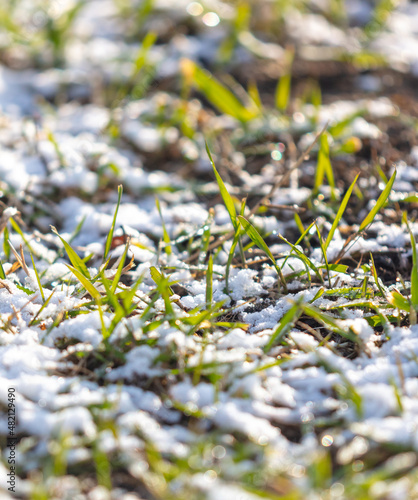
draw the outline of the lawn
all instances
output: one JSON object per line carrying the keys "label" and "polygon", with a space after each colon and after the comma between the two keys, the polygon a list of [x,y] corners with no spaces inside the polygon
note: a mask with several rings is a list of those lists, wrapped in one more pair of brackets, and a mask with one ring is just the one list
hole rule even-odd
{"label": "lawn", "polygon": [[1,499],[58,500],[369,500],[418,499],[418,264],[416,242],[418,231],[418,3],[408,0],[176,0],[4,0],[0,6],[0,486]]}

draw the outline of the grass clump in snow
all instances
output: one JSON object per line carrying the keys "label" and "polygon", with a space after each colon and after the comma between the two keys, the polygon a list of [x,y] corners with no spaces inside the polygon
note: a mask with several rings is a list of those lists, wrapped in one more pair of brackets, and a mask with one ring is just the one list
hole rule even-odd
{"label": "grass clump in snow", "polygon": [[[412,103],[399,97],[380,98],[399,76],[389,65],[391,54],[384,51],[379,37],[393,34],[392,11],[404,16],[403,6],[384,1],[361,13],[338,1],[325,6],[303,2],[176,3],[107,1],[90,3],[86,1],[57,6],[11,2],[1,21],[8,35],[0,40],[0,103],[2,108],[0,170],[1,211],[0,226],[0,376],[16,389],[19,496],[31,498],[93,498],[131,495],[143,499],[280,498],[396,498],[416,496],[415,385],[417,296],[416,211],[418,180],[415,174]],[[2,465],[7,469],[7,446],[2,446]],[[28,38],[26,30],[37,21],[36,33]],[[346,94],[345,80],[360,97]]]}

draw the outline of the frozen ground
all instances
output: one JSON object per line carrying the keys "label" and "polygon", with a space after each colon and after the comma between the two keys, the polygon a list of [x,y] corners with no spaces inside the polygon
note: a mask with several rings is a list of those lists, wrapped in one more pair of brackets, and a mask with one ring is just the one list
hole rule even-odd
{"label": "frozen ground", "polygon": [[[60,499],[165,499],[251,500],[259,498],[312,499],[418,499],[416,460],[418,448],[418,272],[412,261],[411,236],[417,235],[418,165],[416,89],[418,4],[411,2],[332,1],[256,2],[113,1],[109,0],[36,2],[7,2],[0,38],[0,370],[1,498]],[[15,493],[10,490],[10,420],[7,413],[11,393],[15,395],[17,452]],[[231,262],[234,232],[240,230],[228,201],[255,226],[275,260],[275,266],[251,230],[243,230]],[[206,138],[229,195],[223,193],[204,147]],[[293,52],[291,100],[286,100],[286,77]],[[344,213],[338,212],[349,189],[353,191]],[[327,143],[316,135],[327,126]],[[372,212],[377,199],[382,201],[378,214]],[[386,198],[383,189],[396,178]],[[315,221],[301,241],[299,235]]]}

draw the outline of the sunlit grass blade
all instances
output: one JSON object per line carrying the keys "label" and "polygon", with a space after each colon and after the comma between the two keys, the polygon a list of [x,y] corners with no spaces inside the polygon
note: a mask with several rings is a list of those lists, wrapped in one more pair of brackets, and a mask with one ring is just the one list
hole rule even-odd
{"label": "sunlit grass blade", "polygon": [[[295,220],[299,230],[301,231],[301,235],[298,239],[295,244],[296,247],[300,244],[309,233],[312,227],[316,224],[316,220],[314,220],[305,230],[302,223],[299,216],[300,225],[295,217]],[[281,268],[282,270],[287,261],[293,255],[289,254],[284,260],[282,264],[281,263]],[[309,249],[311,246],[308,240],[306,240],[306,243]],[[293,248],[292,251],[293,253]]]}
{"label": "sunlit grass blade", "polygon": [[396,290],[393,290],[387,294],[386,297],[389,303],[393,306],[401,310],[406,312],[410,312],[411,308],[410,300],[409,302],[400,292]]}
{"label": "sunlit grass blade", "polygon": [[324,260],[325,268],[326,268],[329,285],[330,289],[331,287],[331,281],[329,265],[327,255],[326,249],[324,243],[324,241],[317,225],[316,224],[316,229],[320,247]]}
{"label": "sunlit grass blade", "polygon": [[294,219],[297,227],[301,234],[303,234],[305,233],[305,229],[303,225],[302,221],[298,213],[295,213],[294,215]]}
{"label": "sunlit grass blade", "polygon": [[295,323],[298,319],[302,313],[301,304],[301,298],[299,301],[295,302],[289,310],[284,314],[275,330],[272,334],[269,341],[264,348],[264,352],[268,352],[272,346],[280,343],[283,338],[293,327]]}
{"label": "sunlit grass blade", "polygon": [[76,227],[74,231],[68,241],[68,243],[71,243],[78,235],[79,234],[86,219],[86,215],[84,215],[79,222]]}
{"label": "sunlit grass blade", "polygon": [[159,213],[162,225],[163,233],[163,240],[165,244],[164,248],[165,252],[167,255],[171,255],[172,251],[170,243],[170,238],[168,233],[166,227],[162,214],[160,203],[158,197],[156,197],[155,200],[156,206]]}
{"label": "sunlit grass blade", "polygon": [[120,259],[115,276],[112,283],[111,288],[112,293],[114,293],[115,292],[119,282],[124,266],[127,254],[129,249],[130,240],[129,237],[126,243],[124,251]]}
{"label": "sunlit grass blade", "polygon": [[371,13],[370,19],[364,27],[363,30],[364,34],[369,38],[372,38],[378,34],[382,32],[388,20],[390,15],[393,11],[397,5],[397,2],[393,0],[381,0],[376,2],[373,10]]}
{"label": "sunlit grass blade", "polygon": [[233,200],[228,191],[222,179],[217,170],[208,146],[206,141],[206,150],[211,164],[217,181],[222,198],[229,215],[234,228],[236,229],[238,225],[235,206]]}
{"label": "sunlit grass blade", "polygon": [[323,287],[321,287],[317,292],[314,297],[314,298],[310,300],[310,303],[313,303],[323,295],[324,295],[325,291],[325,288]]}
{"label": "sunlit grass blade", "polygon": [[67,264],[68,269],[73,273],[78,280],[86,290],[95,300],[99,301],[101,300],[101,296],[99,292],[94,286],[91,282],[78,268],[71,266]]}
{"label": "sunlit grass blade", "polygon": [[218,315],[217,313],[226,302],[223,300],[212,304],[211,307],[203,311],[198,312],[192,315],[192,314],[181,319],[184,323],[188,325],[192,325],[192,328],[187,331],[185,335],[191,335],[195,333],[198,329],[204,326],[209,327],[213,319]]}
{"label": "sunlit grass blade", "polygon": [[157,33],[153,32],[154,31],[149,31],[145,36],[142,42],[141,48],[140,48],[135,61],[134,66],[133,77],[139,73],[146,63],[147,57],[150,50],[156,42],[157,38]]}
{"label": "sunlit grass blade", "polygon": [[277,264],[275,259],[267,245],[257,230],[247,219],[240,215],[239,214],[238,218],[244,229],[248,237],[261,249],[265,252],[268,257],[272,262],[279,276],[285,292],[287,292],[287,286],[286,281],[280,268]]}
{"label": "sunlit grass blade", "polygon": [[395,180],[397,172],[395,170],[384,189],[380,195],[376,203],[369,213],[361,223],[359,227],[360,232],[364,230],[368,226],[372,223],[376,215],[386,202],[388,198]]}
{"label": "sunlit grass blade", "polygon": [[[36,255],[36,253],[31,247],[24,234],[19,225],[13,217],[10,217],[10,222],[14,230],[19,234],[30,252]],[[6,231],[5,234],[6,236]],[[9,239],[8,242],[9,244]]]}
{"label": "sunlit grass blade", "polygon": [[46,307],[48,305],[54,294],[58,289],[59,288],[54,288],[53,292],[50,295],[43,303],[42,305],[36,314],[32,319],[29,324],[29,326],[33,326],[36,322],[36,321],[40,314]]}
{"label": "sunlit grass blade", "polygon": [[241,231],[240,227],[238,227],[234,236],[234,237],[228,256],[228,258],[225,271],[225,293],[229,294],[229,282],[230,270],[235,252],[240,236]]}
{"label": "sunlit grass blade", "polygon": [[90,280],[91,278],[90,274],[84,262],[77,254],[73,249],[59,234],[55,227],[51,226],[51,231],[59,237],[63,244],[69,259],[75,269],[80,273],[87,279]]}
{"label": "sunlit grass blade", "polygon": [[172,289],[170,288],[168,279],[164,277],[158,282],[157,287],[164,301],[165,307],[165,311],[166,315],[173,319],[175,315],[173,307],[169,297],[173,295]]}
{"label": "sunlit grass blade", "polygon": [[110,305],[112,306],[116,314],[116,315],[125,314],[124,310],[120,304],[117,299],[117,295],[113,292],[112,293],[110,281],[105,275],[103,271],[101,271],[99,275],[100,277],[100,282],[103,286],[105,288],[106,296]]}
{"label": "sunlit grass blade", "polygon": [[200,247],[200,252],[198,260],[199,265],[203,265],[206,258],[210,241],[211,233],[211,229],[213,221],[214,215],[214,209],[210,207],[208,217],[205,222],[203,228],[200,230],[203,230]]}
{"label": "sunlit grass blade", "polygon": [[282,112],[285,112],[288,106],[290,98],[291,86],[291,72],[294,55],[294,49],[288,49],[284,56],[285,58],[286,70],[285,74],[281,76],[276,87],[275,96],[275,104],[277,109]]}
{"label": "sunlit grass blade", "polygon": [[40,279],[32,254],[30,254],[35,274],[39,289],[42,299],[43,302],[45,302],[45,298],[43,289],[41,283]]}
{"label": "sunlit grass blade", "polygon": [[342,336],[354,342],[359,342],[359,338],[350,330],[343,327],[341,321],[326,313],[314,306],[309,304],[303,304],[301,305],[303,312],[317,321],[333,332],[337,333]]}
{"label": "sunlit grass blade", "polygon": [[415,238],[408,224],[408,228],[410,235],[412,252],[413,264],[411,272],[411,304],[414,309],[418,312],[418,273],[417,258],[417,254],[416,243]]}
{"label": "sunlit grass blade", "polygon": [[259,113],[259,109],[248,109],[235,97],[233,93],[222,84],[209,73],[201,68],[195,63],[188,59],[181,60],[181,70],[184,77],[190,85],[195,85],[216,108],[223,113],[229,114],[241,122],[247,122],[256,117]]}
{"label": "sunlit grass blade", "polygon": [[213,298],[213,258],[211,254],[209,257],[207,269],[206,274],[206,302],[207,308],[211,307],[212,302]]}
{"label": "sunlit grass blade", "polygon": [[51,143],[53,146],[60,163],[60,166],[66,166],[67,164],[66,160],[62,152],[54,135],[51,131],[47,131],[47,138]]}
{"label": "sunlit grass blade", "polygon": [[[229,280],[230,270],[235,252],[236,247],[239,242],[241,258],[243,265],[245,262],[245,250],[242,245],[241,235],[243,234],[243,230],[241,229],[241,225],[239,224],[235,231],[234,238],[230,249],[226,266],[225,275],[225,293],[229,294]],[[245,210],[245,206],[246,200],[243,200],[240,211],[240,215],[243,216]]]}
{"label": "sunlit grass blade", "polygon": [[329,126],[328,130],[331,136],[335,138],[339,137],[345,130],[356,118],[364,115],[365,114],[365,110],[360,110],[353,113],[346,118],[334,124]]}
{"label": "sunlit grass blade", "polygon": [[106,295],[108,302],[112,307],[114,311],[114,314],[110,324],[106,331],[107,336],[111,335],[115,328],[122,319],[126,316],[127,312],[124,307],[120,304],[117,297],[111,289],[109,280],[104,276],[104,272],[101,272],[101,282],[105,289]]}
{"label": "sunlit grass blade", "polygon": [[386,297],[388,291],[381,281],[377,274],[377,272],[374,260],[373,255],[374,254],[370,253],[370,256],[372,264],[372,272],[375,283],[379,290],[382,296],[382,297]]}
{"label": "sunlit grass blade", "polygon": [[[242,241],[241,235],[242,231],[240,230],[238,234],[238,240],[240,253],[242,265],[246,268],[247,268],[245,253]],[[240,210],[240,216],[244,216],[246,204],[247,199],[243,197]],[[240,229],[240,227],[242,226],[238,225]]]}
{"label": "sunlit grass blade", "polygon": [[361,289],[361,298],[368,297],[368,286],[369,276],[365,276],[363,279],[363,281]]}
{"label": "sunlit grass blade", "polygon": [[346,273],[349,266],[348,265],[336,264],[328,264],[328,267],[330,271],[334,271],[340,273]]}
{"label": "sunlit grass blade", "polygon": [[242,225],[246,233],[250,238],[259,248],[263,250],[272,262],[275,267],[277,266],[276,261],[269,248],[255,227],[246,219],[242,216],[237,216]]}
{"label": "sunlit grass blade", "polygon": [[6,277],[3,267],[1,260],[0,261],[0,279],[6,279]]}
{"label": "sunlit grass blade", "polygon": [[143,280],[142,274],[130,289],[123,290],[115,295],[121,300],[124,308],[129,314],[136,308],[136,304],[133,301],[139,287]]}
{"label": "sunlit grass blade", "polygon": [[295,253],[295,257],[297,257],[305,263],[307,267],[309,267],[315,273],[319,280],[323,283],[323,280],[320,272],[319,271],[317,266],[315,266],[311,260],[295,245],[290,242],[284,237],[281,235],[279,235],[280,240],[281,239],[289,245]]}
{"label": "sunlit grass blade", "polygon": [[263,106],[257,85],[257,83],[253,80],[251,80],[248,85],[248,93],[251,98],[260,110],[264,107]]}
{"label": "sunlit grass blade", "polygon": [[358,173],[357,175],[347,191],[341,203],[334,220],[324,245],[326,251],[327,250],[342,217],[352,193],[354,187],[358,179],[359,175]]}
{"label": "sunlit grass blade", "polygon": [[222,64],[228,63],[234,56],[234,52],[240,33],[248,33],[249,27],[249,22],[251,18],[251,9],[249,4],[247,1],[243,1],[236,4],[235,9],[236,16],[231,25],[231,30],[228,36],[227,35],[219,48],[217,57]]}
{"label": "sunlit grass blade", "polygon": [[120,204],[123,191],[123,189],[122,185],[118,185],[118,199],[113,219],[106,241],[105,246],[105,250],[103,258],[103,261],[106,261],[109,252],[111,247],[117,216]]}
{"label": "sunlit grass blade", "polygon": [[5,254],[7,260],[10,260],[10,251],[11,253],[10,247],[8,242],[9,240],[9,231],[7,225],[4,229],[3,238],[3,250]]}
{"label": "sunlit grass blade", "polygon": [[112,488],[112,471],[111,464],[106,453],[99,444],[97,438],[97,441],[93,443],[91,455],[94,463],[96,474],[97,484],[106,491],[110,491]]}
{"label": "sunlit grass blade", "polygon": [[314,187],[313,191],[314,195],[318,194],[320,186],[322,185],[325,174],[331,189],[331,198],[335,201],[335,182],[332,168],[330,160],[328,134],[323,133],[320,138],[320,149],[318,155],[317,165],[314,183]]}
{"label": "sunlit grass blade", "polygon": [[[159,288],[161,284],[162,286],[163,281],[167,279],[164,275],[157,270],[155,266],[151,266],[150,269],[150,273],[151,277]],[[174,294],[173,290],[169,287],[168,288],[168,292],[170,296]]]}

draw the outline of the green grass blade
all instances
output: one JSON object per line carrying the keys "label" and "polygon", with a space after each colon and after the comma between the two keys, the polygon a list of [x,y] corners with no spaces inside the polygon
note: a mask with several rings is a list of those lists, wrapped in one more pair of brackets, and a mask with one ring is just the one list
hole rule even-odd
{"label": "green grass blade", "polygon": [[86,219],[86,215],[84,215],[79,222],[76,227],[74,231],[71,235],[68,242],[71,243],[78,235],[79,234]]}
{"label": "green grass blade", "polygon": [[325,313],[316,307],[312,305],[308,304],[303,304],[301,305],[303,312],[325,326],[325,327],[334,332],[354,342],[359,343],[359,338],[350,330],[345,330],[339,320],[330,315]]}
{"label": "green grass blade", "polygon": [[296,254],[297,255],[293,257],[297,257],[305,263],[309,268],[313,270],[316,275],[321,282],[322,284],[323,280],[321,274],[318,269],[306,255],[294,245],[281,235],[278,236],[289,245]]}
{"label": "green grass blade", "polygon": [[247,219],[240,215],[239,214],[238,218],[242,225],[247,235],[259,248],[263,250],[272,262],[275,267],[278,267],[275,259],[267,245],[257,230]]}
{"label": "green grass blade", "polygon": [[[157,286],[158,287],[162,286],[163,282],[166,278],[163,274],[158,271],[155,266],[151,266],[150,269],[150,273],[151,277]],[[168,287],[168,292],[170,296],[175,294],[174,293],[170,287]]]}
{"label": "green grass blade", "polygon": [[[301,221],[299,216],[300,225],[298,222],[295,216],[295,220],[299,230],[303,233],[301,235],[298,239],[295,244],[295,246],[299,245],[310,231],[312,227],[316,224],[316,220],[315,220],[305,229],[304,229]],[[289,254],[284,260],[282,264],[281,263],[281,268],[282,270],[287,261],[293,255]],[[308,248],[311,248],[311,245],[310,245],[308,240],[306,241]],[[293,248],[292,251],[293,253]]]}
{"label": "green grass blade", "polygon": [[386,296],[389,303],[393,306],[403,311],[410,312],[411,306],[410,302],[399,292],[397,290],[393,290]]}
{"label": "green grass blade", "polygon": [[124,306],[125,310],[131,312],[133,308],[134,309],[136,308],[136,304],[133,303],[133,300],[138,289],[143,280],[143,276],[141,275],[135,283],[129,290],[123,291],[116,295],[122,300],[123,308]]}
{"label": "green grass blade", "polygon": [[182,72],[187,81],[195,85],[216,108],[223,113],[229,114],[241,122],[247,122],[259,115],[259,109],[247,109],[234,95],[234,94],[208,72],[199,67],[196,63],[188,59],[183,59],[181,66]]}
{"label": "green grass blade", "polygon": [[[238,234],[238,240],[240,253],[241,261],[245,269],[247,267],[246,265],[246,261],[244,249],[241,236],[241,229]],[[243,198],[241,203],[240,216],[244,216],[247,198]]]}
{"label": "green grass blade", "polygon": [[100,283],[104,286],[107,298],[109,303],[113,308],[117,316],[123,315],[122,316],[126,313],[122,307],[118,301],[117,298],[116,294],[112,291],[110,283],[110,280],[105,276],[103,271],[101,271],[100,274]]}
{"label": "green grass blade", "polygon": [[248,237],[261,249],[265,252],[268,257],[272,262],[280,278],[280,280],[286,292],[287,290],[287,285],[284,277],[280,268],[277,264],[275,259],[267,245],[257,230],[247,219],[240,215],[239,214],[238,219],[242,225]]}
{"label": "green grass blade", "polygon": [[329,282],[329,286],[331,289],[331,281],[329,265],[327,255],[326,249],[324,243],[324,241],[317,225],[316,224],[316,229],[320,247],[324,260],[325,268],[327,272],[328,282]]}
{"label": "green grass blade", "polygon": [[85,264],[81,258],[77,254],[73,249],[59,234],[55,227],[51,226],[51,231],[59,237],[63,244],[70,261],[75,269],[85,278],[89,280],[91,279],[90,274]]}
{"label": "green grass blade", "polygon": [[111,287],[111,293],[115,293],[117,287],[122,273],[129,247],[130,242],[129,237],[126,243],[124,251],[122,255],[114,278]]}
{"label": "green grass blade", "polygon": [[329,264],[328,267],[330,271],[334,271],[340,273],[346,273],[349,266],[348,265],[336,264]]}
{"label": "green grass blade", "polygon": [[365,276],[363,280],[363,283],[361,289],[361,297],[363,298],[368,297],[368,286],[369,276]]}
{"label": "green grass blade", "polygon": [[87,279],[85,275],[78,269],[74,267],[67,264],[68,269],[73,273],[86,290],[95,300],[100,302],[101,298],[101,294],[99,292],[94,286],[89,279]]}
{"label": "green grass blade", "polygon": [[302,312],[301,305],[301,300],[294,303],[290,309],[284,315],[279,322],[278,326],[272,334],[269,341],[264,348],[264,352],[268,352],[273,345],[280,343],[283,338],[291,329],[300,316]]}
{"label": "green grass blade", "polygon": [[140,48],[136,59],[134,65],[134,69],[133,76],[135,76],[139,73],[146,63],[147,57],[150,50],[156,42],[157,38],[157,33],[150,31],[145,36],[142,43],[141,48]]}
{"label": "green grass blade", "polygon": [[234,228],[236,229],[238,227],[236,211],[234,203],[222,179],[217,170],[209,149],[207,142],[206,143],[206,150],[211,164],[219,187],[222,198],[229,215]]}
{"label": "green grass blade", "polygon": [[319,191],[319,189],[323,182],[325,174],[331,189],[331,195],[332,199],[335,199],[335,181],[331,164],[330,160],[328,134],[323,133],[320,138],[320,149],[318,155],[317,165],[315,177],[313,193],[316,195]]}
{"label": "green grass blade", "polygon": [[[36,254],[31,247],[24,234],[17,222],[15,221],[13,217],[10,217],[10,222],[14,230],[19,234],[30,252],[36,255]],[[9,245],[9,241],[8,239],[8,243]]]}
{"label": "green grass blade", "polygon": [[151,266],[150,269],[150,273],[151,277],[156,284],[158,285],[162,278],[163,280],[163,275],[153,266]]}
{"label": "green grass blade", "polygon": [[376,203],[369,213],[362,222],[359,227],[359,231],[362,231],[368,226],[372,223],[376,215],[386,202],[388,198],[395,180],[397,172],[395,171],[389,180],[386,186],[379,197]]}
{"label": "green grass blade", "polygon": [[339,137],[352,122],[358,117],[360,117],[364,115],[366,111],[365,110],[361,110],[353,113],[351,115],[335,124],[331,125],[328,129],[329,132],[331,136],[335,138]]}
{"label": "green grass blade", "polygon": [[[229,281],[230,269],[235,252],[236,247],[239,242],[241,258],[242,262],[245,263],[245,253],[244,255],[245,250],[242,245],[241,234],[242,236],[243,232],[239,224],[235,231],[233,242],[230,249],[226,266],[225,277],[225,293],[229,294]],[[240,215],[243,216],[244,214],[246,203],[246,199],[243,199],[241,206]]]}
{"label": "green grass blade", "polygon": [[54,294],[58,289],[58,287],[57,286],[46,300],[45,300],[40,308],[36,314],[32,319],[29,324],[29,326],[33,326],[35,323],[40,314],[46,307],[52,298]]}
{"label": "green grass blade", "polygon": [[30,254],[34,270],[40,293],[42,298],[42,301],[45,302],[45,298],[44,293],[39,276],[32,254]]}
{"label": "green grass blade", "polygon": [[205,261],[207,254],[210,241],[211,231],[214,215],[214,211],[212,207],[209,211],[208,217],[206,220],[202,229],[203,231],[200,247],[201,250],[199,255],[198,262],[199,265],[203,265]]}
{"label": "green grass blade", "polygon": [[294,215],[294,219],[297,227],[301,234],[304,234],[305,230],[305,229],[303,225],[302,221],[298,213],[295,213]]}
{"label": "green grass blade", "polygon": [[0,259],[0,279],[6,279],[6,275],[3,268],[1,261]]}
{"label": "green grass blade", "polygon": [[370,256],[372,264],[372,272],[376,286],[377,286],[382,296],[382,297],[386,297],[388,291],[381,281],[377,274],[377,272],[374,260],[373,255],[374,254],[370,253]]}
{"label": "green grass blade", "polygon": [[116,295],[112,291],[109,285],[109,281],[104,275],[103,270],[100,275],[101,278],[101,282],[105,289],[106,295],[108,302],[112,307],[114,311],[114,315],[112,319],[108,329],[104,325],[103,321],[103,326],[106,331],[106,337],[110,335],[114,330],[117,325],[126,315],[126,311],[121,305],[118,300]]}
{"label": "green grass blade", "polygon": [[248,93],[251,98],[256,105],[260,110],[264,107],[263,106],[259,92],[256,82],[253,80],[251,80],[248,85]]}
{"label": "green grass blade", "polygon": [[207,269],[206,274],[206,302],[207,308],[210,308],[212,304],[213,296],[213,258],[211,254],[209,257]]}
{"label": "green grass blade", "polygon": [[11,251],[9,243],[8,244],[9,238],[9,231],[7,225],[6,226],[4,229],[3,238],[3,250],[5,254],[7,260],[10,260],[10,253]]}
{"label": "green grass blade", "polygon": [[163,231],[163,240],[165,244],[164,249],[167,255],[171,255],[172,253],[170,242],[171,241],[165,225],[164,219],[163,218],[160,203],[158,197],[156,197],[155,200],[156,206],[159,213],[162,225]]}
{"label": "green grass blade", "polygon": [[229,281],[230,269],[235,252],[236,247],[238,243],[240,235],[240,228],[237,228],[236,231],[229,253],[225,272],[225,293],[229,294]]}
{"label": "green grass blade", "polygon": [[290,98],[291,86],[291,71],[294,55],[294,49],[286,50],[285,58],[286,62],[286,71],[284,75],[279,79],[276,89],[275,94],[275,102],[276,108],[280,111],[284,113],[288,106]]}
{"label": "green grass blade", "polygon": [[413,264],[411,272],[411,304],[414,309],[418,311],[418,276],[417,255],[416,242],[413,234],[408,224],[408,229],[410,234],[412,253],[413,260]]}
{"label": "green grass blade", "polygon": [[345,210],[359,176],[359,173],[357,175],[347,191],[341,203],[334,220],[324,245],[326,251],[327,250],[340,221]]}
{"label": "green grass blade", "polygon": [[106,240],[105,246],[105,250],[103,258],[103,261],[105,261],[107,257],[110,250],[113,238],[113,235],[115,227],[117,215],[119,208],[121,200],[123,189],[122,185],[118,185],[118,199],[117,204],[114,215],[111,227]]}

